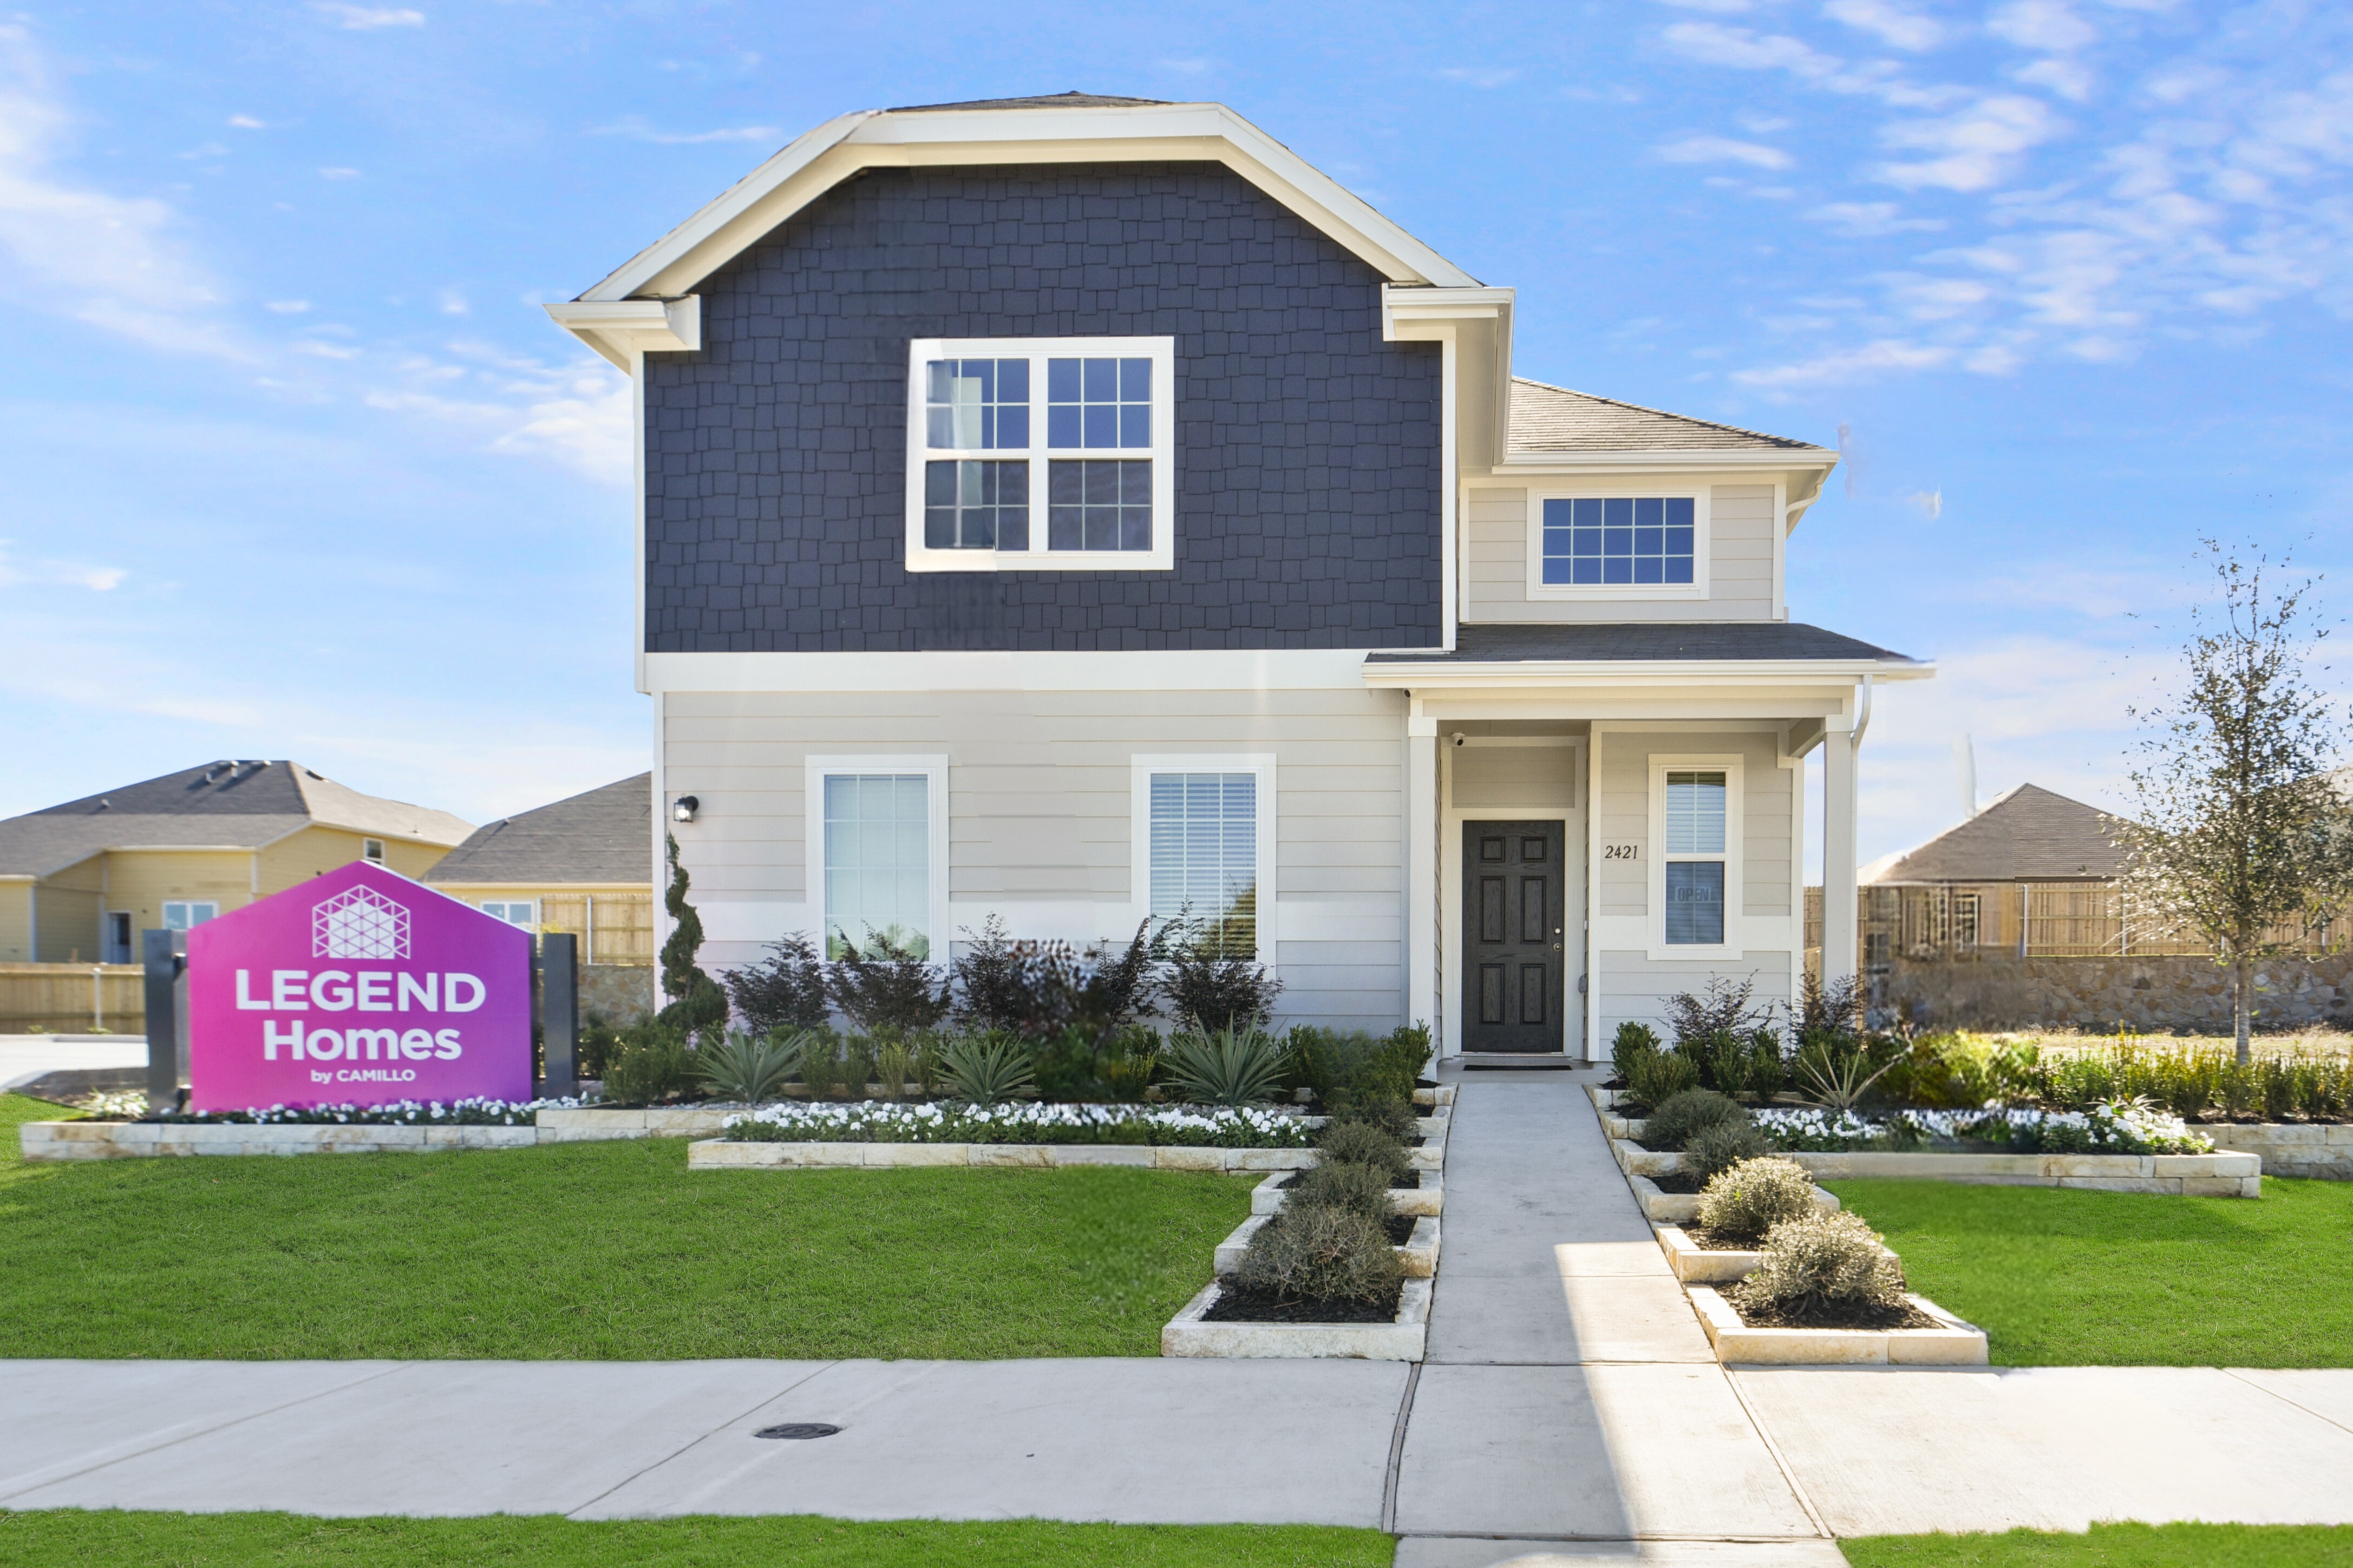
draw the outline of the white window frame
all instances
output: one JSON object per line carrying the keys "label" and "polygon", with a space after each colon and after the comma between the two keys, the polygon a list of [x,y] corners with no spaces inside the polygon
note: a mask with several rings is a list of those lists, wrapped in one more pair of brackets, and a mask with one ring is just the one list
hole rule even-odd
{"label": "white window frame", "polygon": [[828,928],[825,879],[824,784],[828,776],[860,774],[923,774],[927,778],[928,855],[928,963],[947,965],[955,933],[949,923],[948,886],[948,757],[942,753],[811,754],[805,758],[805,894],[815,939],[823,952]]}
{"label": "white window frame", "polygon": [[[538,931],[540,915],[539,900],[497,899],[482,900],[480,906],[485,913],[491,912],[491,906],[496,905],[501,911],[492,917],[521,929],[534,931]],[[529,910],[529,920],[522,922],[515,921],[509,912],[519,905]]]}
{"label": "white window frame", "polygon": [[[1672,755],[1652,753],[1649,758],[1649,855],[1647,932],[1651,957],[1656,960],[1714,960],[1740,958],[1746,951],[1743,904],[1745,887],[1745,758],[1737,753]],[[1666,774],[1688,771],[1723,772],[1725,775],[1725,906],[1724,941],[1718,944],[1668,944],[1665,936],[1665,869],[1667,862],[1665,819]],[[1676,860],[1710,860],[1717,858],[1712,854],[1676,854]]]}
{"label": "white window frame", "polygon": [[1276,879],[1277,758],[1272,753],[1136,753],[1131,759],[1132,924],[1151,916],[1151,778],[1155,773],[1249,773],[1255,775],[1255,823],[1256,947],[1252,962],[1272,965],[1277,950],[1276,912],[1278,908]]}
{"label": "white window frame", "polygon": [[[190,930],[206,921],[218,917],[220,911],[217,900],[171,900],[161,902],[161,914],[167,929]],[[176,906],[188,910],[187,924],[184,927],[171,927],[170,922],[170,910]],[[198,909],[209,911],[199,918],[193,912]]]}
{"label": "white window frame", "polygon": [[364,837],[362,859],[368,863],[382,866],[385,863],[385,843],[384,839],[375,837]]}
{"label": "white window frame", "polygon": [[[1641,601],[1707,599],[1712,548],[1711,485],[1629,479],[1618,480],[1532,485],[1528,491],[1525,546],[1525,583],[1529,600],[1590,601]],[[1689,584],[1548,584],[1543,582],[1543,507],[1546,500],[1621,497],[1694,500],[1694,582]]]}
{"label": "white window frame", "polygon": [[[1173,571],[1175,529],[1174,337],[1034,338],[919,339],[910,341],[907,381],[906,566],[910,572],[1076,571]],[[927,445],[926,363],[933,359],[963,358],[1028,358],[1031,363],[1030,445],[1028,448],[942,453],[938,458],[1029,462],[1029,549],[1022,552],[934,549],[924,543],[925,464],[935,457]],[[1057,450],[1047,446],[1046,363],[1049,358],[1110,357],[1149,358],[1153,364],[1152,444],[1148,448]],[[1152,460],[1153,544],[1148,551],[1052,551],[1047,547],[1048,487],[1050,462],[1056,458],[1089,460]]]}

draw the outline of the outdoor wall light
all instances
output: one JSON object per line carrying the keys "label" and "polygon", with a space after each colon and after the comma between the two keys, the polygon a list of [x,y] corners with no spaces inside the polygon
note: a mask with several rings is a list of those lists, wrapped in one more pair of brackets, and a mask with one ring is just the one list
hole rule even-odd
{"label": "outdoor wall light", "polygon": [[675,820],[681,823],[690,823],[695,820],[700,805],[699,798],[691,795],[678,796],[673,804],[672,814]]}

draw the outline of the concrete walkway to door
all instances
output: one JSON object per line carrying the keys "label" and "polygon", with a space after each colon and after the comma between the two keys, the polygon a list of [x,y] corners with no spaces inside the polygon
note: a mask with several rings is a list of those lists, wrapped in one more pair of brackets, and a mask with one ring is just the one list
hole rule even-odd
{"label": "concrete walkway to door", "polygon": [[1562,1559],[1723,1563],[1727,1568],[1839,1568],[1844,1562],[1720,1367],[1614,1163],[1580,1083],[1567,1072],[1462,1073],[1448,1142],[1444,1256],[1432,1307],[1428,1357],[1412,1387],[1394,1500],[1399,1568],[1473,1568],[1536,1553]]}

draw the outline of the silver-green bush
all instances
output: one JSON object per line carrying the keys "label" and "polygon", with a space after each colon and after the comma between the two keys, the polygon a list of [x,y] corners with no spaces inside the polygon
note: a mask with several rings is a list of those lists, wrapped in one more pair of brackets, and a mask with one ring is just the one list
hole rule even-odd
{"label": "silver-green bush", "polygon": [[1725,1122],[1746,1122],[1751,1118],[1738,1103],[1713,1090],[1686,1089],[1656,1105],[1645,1121],[1641,1136],[1641,1147],[1655,1151],[1679,1151],[1684,1149],[1692,1138],[1706,1129]]}
{"label": "silver-green bush", "polygon": [[1385,1224],[1394,1212],[1389,1194],[1389,1173],[1363,1163],[1327,1161],[1302,1173],[1286,1189],[1286,1215],[1305,1207],[1321,1206],[1348,1210]]}
{"label": "silver-green bush", "polygon": [[1316,1142],[1324,1163],[1355,1163],[1369,1167],[1380,1173],[1385,1185],[1399,1179],[1411,1168],[1410,1153],[1399,1139],[1386,1128],[1371,1122],[1341,1120],[1328,1124],[1317,1134]]}
{"label": "silver-green bush", "polygon": [[1810,1173],[1793,1161],[1778,1157],[1746,1158],[1711,1176],[1698,1204],[1697,1223],[1712,1234],[1729,1239],[1758,1240],[1776,1224],[1814,1212],[1813,1185]]}
{"label": "silver-green bush", "polygon": [[1397,1290],[1403,1277],[1402,1261],[1388,1242],[1384,1226],[1359,1212],[1311,1205],[1280,1215],[1254,1234],[1232,1278],[1243,1288],[1268,1292],[1283,1300],[1313,1300],[1377,1301]]}
{"label": "silver-green bush", "polygon": [[1685,1142],[1679,1168],[1704,1182],[1741,1161],[1763,1157],[1772,1151],[1762,1129],[1745,1118],[1735,1121],[1725,1121],[1702,1129]]}
{"label": "silver-green bush", "polygon": [[1852,1213],[1812,1211],[1775,1224],[1765,1235],[1758,1266],[1743,1286],[1743,1300],[1769,1306],[1798,1319],[1835,1316],[1859,1309],[1903,1307],[1905,1283],[1899,1261],[1882,1248],[1882,1237]]}

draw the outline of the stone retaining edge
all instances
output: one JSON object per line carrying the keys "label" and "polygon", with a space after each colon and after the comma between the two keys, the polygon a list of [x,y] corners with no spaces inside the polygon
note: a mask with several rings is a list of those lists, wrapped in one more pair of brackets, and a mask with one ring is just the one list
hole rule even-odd
{"label": "stone retaining edge", "polygon": [[[2263,1165],[2260,1156],[2239,1152],[2161,1155],[2031,1153],[1978,1154],[1859,1152],[1788,1152],[1781,1155],[1806,1168],[1817,1180],[1873,1177],[1941,1180],[1961,1184],[2040,1185],[2164,1194],[2260,1198]],[[1611,1150],[1622,1171],[1631,1177],[1670,1174],[1681,1168],[1677,1153],[1648,1151],[1627,1140],[1612,1138]]]}
{"label": "stone retaining edge", "polygon": [[1205,1287],[1162,1331],[1161,1353],[1166,1357],[1366,1359],[1418,1362],[1424,1358],[1432,1283],[1430,1279],[1409,1279],[1405,1282],[1397,1320],[1389,1324],[1293,1324],[1211,1323],[1200,1321],[1216,1300],[1220,1288],[1215,1281]]}
{"label": "stone retaining edge", "polygon": [[1906,1297],[1915,1307],[1947,1326],[1934,1330],[1863,1330],[1749,1328],[1713,1286],[1690,1284],[1685,1289],[1722,1365],[1988,1365],[1988,1343],[1985,1332],[1916,1294]]}

